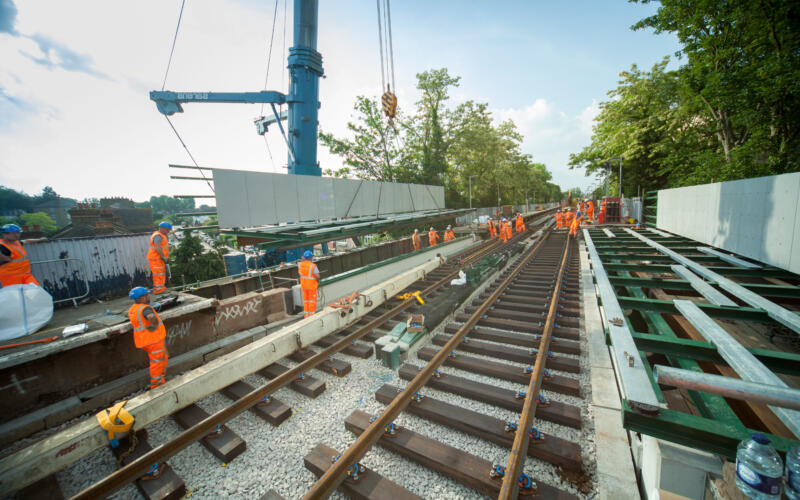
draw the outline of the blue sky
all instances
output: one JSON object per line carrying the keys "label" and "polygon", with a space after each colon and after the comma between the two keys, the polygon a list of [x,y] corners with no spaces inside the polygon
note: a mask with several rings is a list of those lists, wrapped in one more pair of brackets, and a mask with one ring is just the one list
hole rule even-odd
{"label": "blue sky", "polygon": [[[185,152],[147,97],[147,90],[160,88],[180,4],[179,0],[144,0],[137,2],[78,0],[71,2],[0,0],[0,155],[0,184],[35,193],[50,184],[60,193],[72,197],[126,196],[141,200],[155,194],[204,194],[209,188],[169,179],[168,163],[189,163]],[[409,0],[392,2],[395,65],[400,106],[416,101],[415,73],[442,66],[462,78],[460,87],[452,91],[452,105],[467,99],[488,103],[497,119],[514,119],[524,136],[523,150],[547,165],[563,188],[591,185],[592,180],[566,168],[567,157],[589,143],[592,120],[608,90],[616,86],[619,73],[634,63],[647,68],[679,48],[673,36],[630,31],[631,25],[657,8],[620,1],[431,1]],[[274,4],[273,0],[188,0],[167,88],[174,90],[257,90],[262,87]],[[376,5],[370,0],[321,0],[319,46],[327,77],[321,84],[320,126],[327,131],[345,135],[355,95],[380,93]],[[261,138],[254,133],[252,119],[260,113],[257,105],[191,105],[173,120],[194,155],[203,165],[281,172],[287,152],[279,136],[268,136],[271,159]],[[286,54],[281,54],[284,0],[280,0],[269,88],[284,91],[281,76]],[[324,168],[339,166],[340,160],[321,148],[320,159]],[[287,46],[291,44],[291,4],[289,0]]]}

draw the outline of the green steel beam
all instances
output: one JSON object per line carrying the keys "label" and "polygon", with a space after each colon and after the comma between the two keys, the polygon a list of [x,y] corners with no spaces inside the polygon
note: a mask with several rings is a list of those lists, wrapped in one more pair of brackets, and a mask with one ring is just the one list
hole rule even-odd
{"label": "green steel beam", "polygon": [[[712,266],[706,266],[706,268],[724,276],[758,278],[772,278],[797,279],[797,276],[787,271],[773,268],[767,269],[749,269],[732,267]],[[604,264],[605,270],[616,271],[646,271],[652,273],[666,273],[673,274],[669,265],[648,265],[646,270],[641,264],[613,263]]]}
{"label": "green steel beam", "polygon": [[[662,254],[642,254],[627,252],[606,252],[598,252],[602,259],[603,258],[608,257],[616,260],[631,261],[674,262],[670,257]],[[700,254],[698,255],[690,255],[691,259],[698,262],[702,262],[721,263],[722,261],[717,257]]]}
{"label": "green steel beam", "polygon": [[[691,284],[683,280],[640,278],[628,277],[609,277],[611,284],[617,286],[667,289],[672,290],[693,290]],[[764,284],[738,283],[742,286],[750,290],[763,296],[771,297],[800,298],[800,287]]]}
{"label": "green steel beam", "polygon": [[[746,307],[733,308],[718,306],[706,303],[697,303],[698,306],[708,315],[714,318],[765,323],[775,323],[764,310]],[[670,314],[681,315],[671,300],[663,300],[646,298],[630,297],[619,297],[620,305],[625,309],[633,309],[641,311]]]}
{"label": "green steel beam", "polygon": [[662,439],[723,456],[734,460],[739,442],[754,432],[761,432],[769,437],[772,445],[780,452],[784,454],[791,448],[797,445],[798,441],[763,432],[740,427],[731,426],[715,420],[667,409],[661,409],[657,415],[645,415],[632,410],[626,400],[622,400],[622,410],[623,426],[627,429]]}
{"label": "green steel beam", "polygon": [[[662,335],[634,332],[633,336],[637,346],[643,351],[696,360],[710,362],[722,365],[727,364],[719,354],[715,345],[709,342],[678,338],[667,338]],[[758,359],[773,372],[787,375],[800,376],[800,355],[781,351],[753,348],[746,348]]]}
{"label": "green steel beam", "polygon": [[[695,406],[704,416],[711,417],[735,427],[742,426],[741,422],[725,400],[719,395],[701,393],[696,391],[686,391]],[[649,330],[658,333],[660,337],[667,339],[677,339],[678,337],[661,314],[646,311],[643,316]],[[695,360],[668,356],[667,359],[670,364],[681,368],[698,372],[703,370]],[[661,389],[656,382],[648,362],[644,364],[647,371],[652,385],[659,399],[662,403],[666,402]],[[648,299],[642,287],[629,287],[625,289],[639,299]],[[647,359],[645,350],[636,345],[643,359]],[[630,277],[629,272],[622,272],[622,277]],[[630,324],[630,319],[626,316],[626,320]]]}

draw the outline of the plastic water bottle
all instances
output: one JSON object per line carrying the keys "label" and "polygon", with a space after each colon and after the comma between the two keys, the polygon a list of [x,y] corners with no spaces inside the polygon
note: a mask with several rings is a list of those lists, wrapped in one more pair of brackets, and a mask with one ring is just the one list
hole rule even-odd
{"label": "plastic water bottle", "polygon": [[786,457],[786,466],[785,470],[786,488],[785,492],[787,497],[792,500],[800,500],[800,446],[796,446],[787,452]]}
{"label": "plastic water bottle", "polygon": [[779,455],[771,445],[767,437],[759,433],[753,433],[751,437],[740,442],[737,449],[736,470],[735,482],[739,490],[749,497],[755,500],[779,500],[781,496],[783,473],[783,463]]}

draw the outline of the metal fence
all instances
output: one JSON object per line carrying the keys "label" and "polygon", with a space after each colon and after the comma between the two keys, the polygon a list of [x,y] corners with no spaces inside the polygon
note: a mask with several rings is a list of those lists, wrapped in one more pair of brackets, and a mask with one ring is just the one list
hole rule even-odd
{"label": "metal fence", "polygon": [[90,297],[123,296],[135,285],[150,285],[150,273],[146,255],[149,245],[149,236],[146,232],[141,234],[59,239],[34,242],[26,245],[34,276],[53,297],[55,302],[74,300]]}
{"label": "metal fence", "polygon": [[[475,219],[481,216],[485,216],[489,215],[493,217],[496,216],[498,209],[502,211],[502,206],[489,207],[477,208],[470,213],[456,218],[457,225],[463,226],[472,224]],[[540,204],[545,209],[550,208],[556,205],[556,203],[546,203],[542,204],[536,203],[537,204],[532,203],[528,206],[524,204],[512,206],[512,211],[515,213],[519,212],[524,213],[530,209],[530,211],[536,210]]]}

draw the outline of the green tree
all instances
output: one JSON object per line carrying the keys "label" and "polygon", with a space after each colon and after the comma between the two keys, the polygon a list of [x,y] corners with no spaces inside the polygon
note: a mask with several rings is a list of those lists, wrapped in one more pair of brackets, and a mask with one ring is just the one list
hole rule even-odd
{"label": "green tree", "polygon": [[0,186],[0,210],[28,210],[32,208],[34,201],[32,197],[22,192],[4,186]]}
{"label": "green tree", "polygon": [[[689,60],[679,71],[685,99],[682,105],[710,127],[717,144],[715,150],[724,162],[717,178],[730,179],[797,170],[800,159],[800,20],[800,8],[796,2],[788,0],[734,0],[722,2],[710,0],[662,0],[657,13],[634,24],[633,29],[652,28],[656,33],[671,32],[677,36],[682,46],[680,53]],[[649,4],[651,0],[632,0]]]}
{"label": "green tree", "polygon": [[459,84],[460,78],[450,75],[445,68],[417,74],[418,88],[422,94],[413,111],[398,115],[393,125],[386,121],[376,100],[361,96],[356,99],[354,120],[347,124],[353,138],[338,138],[326,133],[320,134],[320,141],[334,153],[343,157],[346,166],[337,172],[325,171],[329,175],[353,175],[358,178],[440,185],[445,186],[445,198],[449,207],[467,207],[469,203],[469,178],[473,177],[473,206],[492,206],[498,203],[498,192],[501,204],[524,204],[526,193],[530,199],[538,192],[537,199],[560,196],[560,188],[550,182],[551,176],[544,165],[533,162],[531,156],[521,152],[522,137],[513,122],[495,123],[486,103],[466,102],[451,109],[447,105],[449,90]]}
{"label": "green tree", "polygon": [[169,258],[171,269],[172,278],[181,284],[189,284],[221,277],[225,275],[224,263],[217,252],[204,253],[202,244],[199,238],[190,233],[184,233],[184,237]]}
{"label": "green tree", "polygon": [[[404,150],[401,143],[402,139],[397,129],[385,120],[379,103],[374,99],[359,95],[354,106],[356,122],[348,122],[347,126],[355,138],[337,138],[331,134],[320,131],[319,136],[320,142],[335,154],[341,155],[349,168],[343,168],[336,172],[326,171],[326,175],[346,176],[352,173],[356,178],[386,181],[409,181],[409,166],[405,161]],[[403,121],[402,114],[396,121]]]}
{"label": "green tree", "polygon": [[19,218],[21,224],[27,226],[32,230],[34,226],[38,226],[40,230],[48,234],[55,232],[57,228],[56,222],[44,212],[36,212],[34,213],[30,213],[22,214]]}
{"label": "green tree", "polygon": [[707,182],[714,171],[715,153],[709,154],[713,132],[707,122],[684,106],[678,72],[666,70],[669,60],[665,58],[647,73],[633,65],[629,71],[622,72],[618,87],[608,93],[610,100],[600,104],[600,112],[596,118],[591,144],[578,153],[570,155],[569,165],[573,168],[585,168],[588,176],[594,174],[609,181],[610,193],[618,192],[618,160],[613,158],[623,157],[623,193],[635,193],[640,185],[645,190],[686,183]]}

